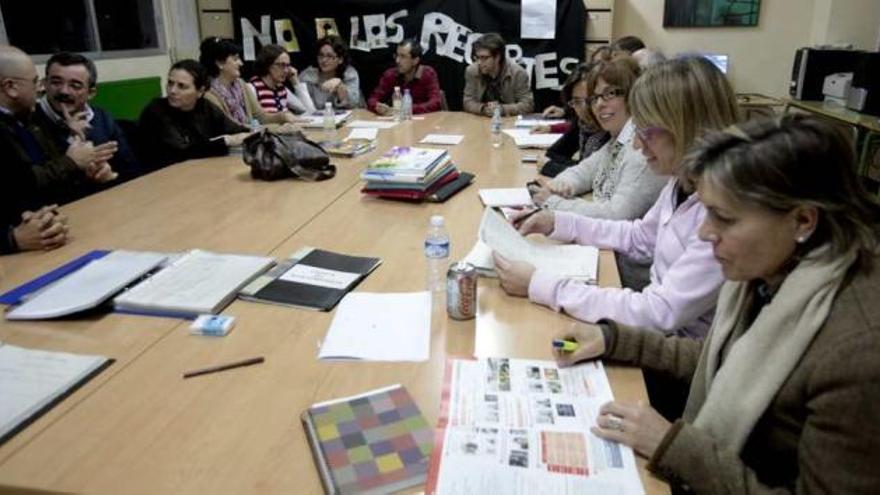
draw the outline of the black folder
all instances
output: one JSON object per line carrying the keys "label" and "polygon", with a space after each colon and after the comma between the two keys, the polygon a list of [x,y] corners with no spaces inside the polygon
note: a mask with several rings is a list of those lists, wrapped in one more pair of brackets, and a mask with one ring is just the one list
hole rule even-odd
{"label": "black folder", "polygon": [[[381,264],[381,258],[352,256],[318,249],[314,249],[302,258],[282,265],[268,274],[274,278],[253,293],[243,291],[240,295],[243,299],[328,311],[335,307],[345,294],[354,288],[370,273]],[[314,283],[307,283],[285,280],[281,277],[296,265],[301,265],[340,272],[356,274],[352,281],[342,288],[327,287]]]}

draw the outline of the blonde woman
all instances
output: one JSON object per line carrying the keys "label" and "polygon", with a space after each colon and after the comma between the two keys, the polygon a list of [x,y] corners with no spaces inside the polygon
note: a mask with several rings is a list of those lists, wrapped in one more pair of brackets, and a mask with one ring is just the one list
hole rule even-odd
{"label": "blonde woman", "polygon": [[709,213],[700,227],[700,236],[711,245],[727,280],[722,289],[713,326],[705,341],[675,338],[614,323],[566,332],[559,336],[580,343],[578,352],[556,355],[561,365],[599,357],[663,372],[689,383],[690,391],[683,417],[671,424],[647,406],[612,402],[602,407],[594,433],[604,438],[628,445],[650,460],[648,468],[671,482],[674,493],[685,487],[694,494],[880,493],[880,428],[877,424],[880,411],[880,313],[876,310],[880,285],[878,238],[880,206],[861,186],[855,172],[855,159],[850,138],[834,125],[818,118],[786,115],[772,120],[753,121],[707,137],[689,161],[688,170]]}
{"label": "blonde woman", "polygon": [[697,228],[707,214],[689,181],[678,179],[683,155],[702,131],[724,128],[737,120],[738,115],[733,92],[725,77],[711,62],[696,57],[668,61],[649,70],[636,81],[631,92],[629,104],[636,126],[636,146],[640,148],[652,170],[668,179],[656,202],[640,220],[608,220],[587,217],[568,212],[543,211],[528,218],[519,227],[521,234],[541,233],[558,240],[607,248],[636,259],[652,259],[650,284],[641,291],[593,286],[540,270],[525,262],[511,262],[496,254],[496,266],[503,289],[512,295],[527,296],[533,301],[567,313],[581,320],[592,322],[607,319],[664,333],[695,337],[704,336],[711,322],[722,279],[720,267],[712,254],[711,244],[697,238]]}

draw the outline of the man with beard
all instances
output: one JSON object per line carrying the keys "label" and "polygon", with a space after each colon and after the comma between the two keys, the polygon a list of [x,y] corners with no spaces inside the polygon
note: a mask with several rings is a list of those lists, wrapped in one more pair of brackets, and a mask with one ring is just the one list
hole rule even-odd
{"label": "man with beard", "polygon": [[66,52],[61,52],[51,56],[46,65],[45,78],[46,93],[38,102],[34,117],[35,121],[60,149],[65,150],[72,143],[80,141],[100,145],[107,143],[116,143],[117,150],[109,164],[111,168],[118,176],[115,180],[83,189],[76,195],[80,197],[96,191],[131,179],[141,174],[142,170],[130,148],[124,134],[109,112],[88,103],[96,95],[97,71],[95,65],[91,60],[79,54]]}

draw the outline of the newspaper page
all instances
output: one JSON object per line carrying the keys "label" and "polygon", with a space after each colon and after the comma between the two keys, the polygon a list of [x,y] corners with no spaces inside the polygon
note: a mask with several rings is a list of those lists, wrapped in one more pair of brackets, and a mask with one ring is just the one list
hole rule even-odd
{"label": "newspaper page", "polygon": [[628,447],[601,439],[589,431],[595,425],[600,406],[614,398],[601,361],[570,368],[559,369],[554,362],[496,358],[475,360],[452,360],[448,362],[441,415],[436,436],[427,493],[450,495],[492,493],[519,494],[590,494],[619,495],[644,494],[633,451]]}

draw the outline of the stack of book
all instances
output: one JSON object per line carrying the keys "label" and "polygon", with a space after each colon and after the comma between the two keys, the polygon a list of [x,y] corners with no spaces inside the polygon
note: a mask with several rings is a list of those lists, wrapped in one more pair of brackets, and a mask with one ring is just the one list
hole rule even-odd
{"label": "stack of book", "polygon": [[362,192],[368,195],[398,199],[423,200],[430,196],[444,185],[456,180],[460,174],[447,151],[442,149],[407,147],[394,147],[381,157],[368,165],[360,177],[367,182]]}

